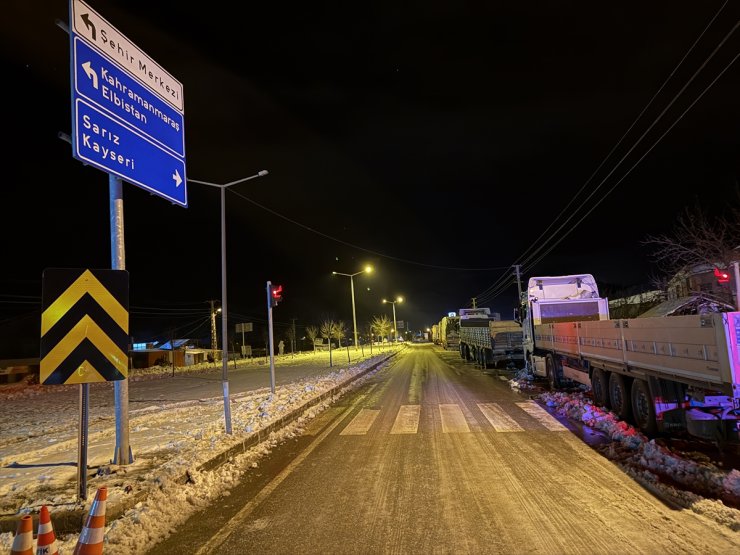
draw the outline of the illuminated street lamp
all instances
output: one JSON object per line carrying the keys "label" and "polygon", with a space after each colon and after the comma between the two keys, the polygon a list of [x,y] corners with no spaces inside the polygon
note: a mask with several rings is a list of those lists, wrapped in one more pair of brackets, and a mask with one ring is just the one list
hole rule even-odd
{"label": "illuminated street lamp", "polygon": [[222,308],[218,308],[214,310],[213,305],[213,301],[211,301],[211,350],[215,352],[217,349],[217,339],[216,318],[216,314],[222,312]]}
{"label": "illuminated street lamp", "polygon": [[226,226],[225,219],[226,215],[225,202],[225,191],[230,186],[264,176],[268,174],[268,170],[261,170],[256,174],[227,183],[221,184],[191,179],[188,179],[189,182],[220,188],[221,204],[221,270],[222,292],[222,349],[223,353],[222,358],[222,384],[224,403],[224,411],[226,434],[232,434],[231,414],[229,397],[228,368],[227,295],[226,264]]}
{"label": "illuminated street lamp", "polygon": [[356,319],[355,301],[354,292],[353,277],[360,274],[365,273],[371,273],[374,269],[368,264],[362,271],[351,274],[342,273],[334,271],[331,273],[334,275],[339,275],[343,276],[350,277],[352,306],[353,322],[354,342],[356,351],[358,347],[358,337]]}
{"label": "illuminated street lamp", "polygon": [[384,299],[381,301],[385,304],[392,304],[393,310],[393,315],[394,343],[398,342],[397,341],[397,335],[396,318],[395,303],[403,303],[403,297],[399,296],[395,300],[391,301]]}

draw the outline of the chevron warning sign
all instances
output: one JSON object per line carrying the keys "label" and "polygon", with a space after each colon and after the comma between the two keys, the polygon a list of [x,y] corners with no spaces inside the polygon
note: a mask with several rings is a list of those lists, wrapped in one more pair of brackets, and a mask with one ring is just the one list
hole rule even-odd
{"label": "chevron warning sign", "polygon": [[44,385],[75,384],[124,380],[128,375],[129,316],[128,312],[129,292],[129,276],[126,270],[55,269],[44,269],[42,284],[42,301],[40,381]]}

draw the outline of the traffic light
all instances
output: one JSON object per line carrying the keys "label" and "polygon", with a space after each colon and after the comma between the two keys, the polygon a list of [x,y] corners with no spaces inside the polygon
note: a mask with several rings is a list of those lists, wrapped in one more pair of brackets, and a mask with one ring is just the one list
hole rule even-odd
{"label": "traffic light", "polygon": [[719,268],[714,268],[714,274],[717,279],[718,284],[724,284],[729,283],[730,279],[729,273],[726,272],[718,269]]}
{"label": "traffic light", "polygon": [[282,285],[271,285],[270,290],[271,306],[273,307],[277,306],[282,299],[282,293],[283,289]]}

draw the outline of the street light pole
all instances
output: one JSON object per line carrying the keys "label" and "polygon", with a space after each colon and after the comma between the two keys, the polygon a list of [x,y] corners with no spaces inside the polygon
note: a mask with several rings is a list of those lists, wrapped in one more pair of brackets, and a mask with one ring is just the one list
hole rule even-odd
{"label": "street light pole", "polygon": [[393,342],[396,343],[397,341],[397,330],[396,319],[395,302],[393,302],[392,305],[393,316],[394,330],[394,335]]}
{"label": "street light pole", "polygon": [[396,300],[390,301],[383,299],[382,303],[387,303],[392,304],[393,312],[393,321],[394,337],[393,342],[396,343],[397,341],[397,334],[396,317],[395,304],[403,302],[403,297],[398,296]]}
{"label": "street light pole", "polygon": [[222,311],[222,383],[224,403],[224,411],[226,434],[232,434],[231,412],[230,407],[228,373],[228,345],[227,308],[227,288],[226,265],[226,236],[225,213],[225,192],[227,188],[233,185],[264,176],[268,174],[268,170],[261,170],[257,174],[224,184],[220,184],[190,179],[188,181],[195,183],[221,188],[221,253]]}
{"label": "street light pole", "polygon": [[350,277],[352,306],[353,322],[354,344],[356,351],[358,348],[358,336],[356,318],[355,299],[354,292],[353,277],[360,274],[365,273],[370,273],[374,269],[370,266],[366,266],[362,271],[351,274],[341,273],[335,271],[331,273],[334,275],[340,275]]}

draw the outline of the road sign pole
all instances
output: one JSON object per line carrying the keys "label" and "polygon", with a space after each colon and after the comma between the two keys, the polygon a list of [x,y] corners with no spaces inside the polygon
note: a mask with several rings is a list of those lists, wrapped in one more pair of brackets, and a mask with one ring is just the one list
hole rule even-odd
{"label": "road sign pole", "polygon": [[267,281],[266,285],[267,295],[268,321],[269,354],[270,368],[270,384],[271,392],[274,396],[275,390],[275,380],[274,357],[273,334],[273,327],[271,287],[271,282]]}
{"label": "road sign pole", "polygon": [[232,424],[229,392],[228,369],[228,350],[227,303],[226,247],[226,228],[225,219],[226,215],[225,204],[225,191],[226,187],[222,187],[220,192],[221,194],[221,254],[222,304],[222,383],[224,406],[225,430],[228,435],[232,434]]}
{"label": "road sign pole", "polygon": [[[111,259],[111,267],[115,270],[125,270],[125,254],[122,185],[121,179],[113,174],[109,174],[109,196]],[[129,425],[128,406],[129,402],[128,385],[128,379],[114,381],[115,418],[116,424],[116,441],[113,462],[118,465],[128,465],[134,461],[129,441]]]}
{"label": "road sign pole", "polygon": [[89,383],[82,383],[80,386],[80,398],[79,409],[80,407],[79,422],[80,426],[78,438],[78,465],[77,469],[78,487],[78,497],[80,501],[85,502],[87,493],[87,456],[88,434],[89,387]]}

